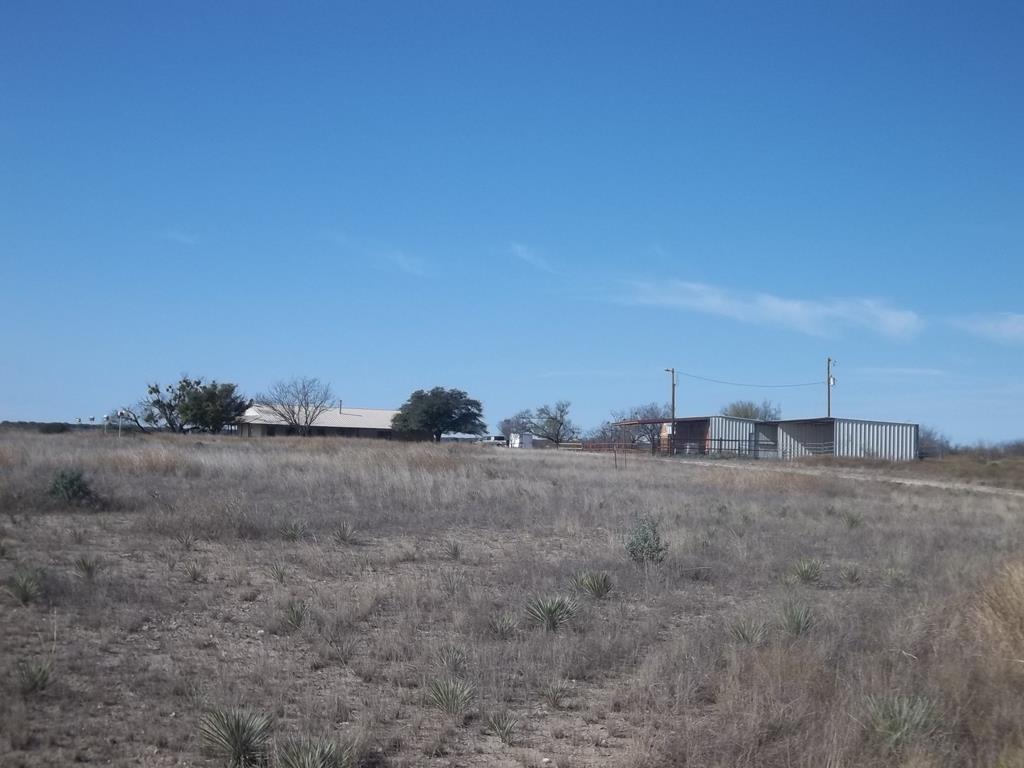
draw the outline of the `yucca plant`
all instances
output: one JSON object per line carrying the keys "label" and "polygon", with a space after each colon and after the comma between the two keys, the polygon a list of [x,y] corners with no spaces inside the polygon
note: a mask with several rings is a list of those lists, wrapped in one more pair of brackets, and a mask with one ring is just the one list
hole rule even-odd
{"label": "yucca plant", "polygon": [[849,585],[854,585],[859,584],[862,580],[862,573],[857,565],[848,565],[840,568],[839,573],[839,577],[841,581]]}
{"label": "yucca plant", "polygon": [[863,517],[858,513],[850,511],[844,511],[841,516],[848,529],[853,529],[859,527],[863,524]]}
{"label": "yucca plant", "polygon": [[287,603],[284,609],[285,617],[285,621],[288,627],[296,631],[301,628],[305,620],[307,612],[307,606],[305,602],[293,600]]}
{"label": "yucca plant", "polygon": [[449,644],[445,644],[439,649],[437,655],[437,662],[439,667],[450,676],[455,677],[462,677],[465,672],[467,663],[467,654],[461,647]]}
{"label": "yucca plant", "polygon": [[556,632],[573,618],[578,610],[578,605],[572,597],[557,596],[537,597],[529,601],[526,606],[527,616],[533,621],[541,625],[549,632]]}
{"label": "yucca plant", "polygon": [[472,702],[475,696],[475,687],[467,681],[450,677],[432,680],[428,688],[428,698],[433,705],[444,713],[454,717],[462,717]]}
{"label": "yucca plant", "polygon": [[331,534],[335,542],[340,545],[354,543],[356,539],[357,530],[354,525],[346,521],[342,521]]}
{"label": "yucca plant", "polygon": [[896,749],[915,737],[926,737],[937,729],[938,723],[935,707],[931,700],[921,696],[911,695],[886,694],[866,697],[867,726],[885,741],[890,748]]}
{"label": "yucca plant", "polygon": [[269,764],[272,721],[270,717],[262,714],[240,709],[227,710],[215,709],[204,715],[200,722],[199,730],[202,741],[210,751],[214,752],[226,761],[228,768],[261,768]]}
{"label": "yucca plant", "polygon": [[447,539],[443,545],[443,554],[448,560],[455,561],[460,560],[462,553],[462,548],[460,543],[454,539]]}
{"label": "yucca plant", "polygon": [[272,579],[282,584],[286,582],[287,570],[284,564],[279,562],[276,562],[269,565],[268,572]]}
{"label": "yucca plant", "polygon": [[24,661],[18,664],[17,673],[19,688],[23,695],[28,695],[45,689],[50,681],[52,669],[52,659],[34,662]]}
{"label": "yucca plant", "polygon": [[187,551],[191,551],[195,546],[198,541],[198,539],[194,533],[190,530],[184,530],[178,532],[175,536],[175,538],[181,547]]}
{"label": "yucca plant", "polygon": [[77,558],[74,563],[74,568],[77,575],[89,582],[93,582],[103,564],[97,556],[86,556],[84,555]]}
{"label": "yucca plant", "polygon": [[454,595],[461,591],[465,583],[465,576],[461,571],[454,569],[444,569],[439,573],[441,586],[445,593],[449,595]]}
{"label": "yucca plant", "polygon": [[571,695],[572,689],[572,685],[568,679],[558,679],[547,682],[541,690],[541,695],[548,704],[554,709],[561,709],[564,705],[567,698]]}
{"label": "yucca plant", "polygon": [[296,542],[305,536],[306,532],[306,524],[302,521],[294,520],[288,522],[280,528],[280,533],[285,540],[291,542]]}
{"label": "yucca plant", "polygon": [[795,580],[804,584],[815,584],[821,581],[824,568],[824,562],[816,558],[802,558],[793,565],[791,573]]}
{"label": "yucca plant", "polygon": [[202,565],[196,561],[190,561],[183,566],[184,570],[191,582],[198,583],[203,583],[207,581],[206,575]]}
{"label": "yucca plant", "polygon": [[41,575],[38,570],[18,569],[11,578],[8,589],[9,593],[23,605],[27,605],[40,597],[42,593],[42,582]]}
{"label": "yucca plant", "polygon": [[332,740],[325,738],[293,738],[288,740],[283,744],[278,753],[277,765],[281,768],[343,768],[351,764],[351,756],[345,754],[345,750]]}
{"label": "yucca plant", "polygon": [[767,636],[767,626],[765,622],[751,617],[742,617],[733,622],[729,628],[729,632],[732,638],[736,643],[756,646],[762,644],[765,640]]}
{"label": "yucca plant", "polygon": [[513,713],[507,710],[489,714],[486,718],[486,726],[489,731],[499,738],[501,742],[507,745],[511,745],[513,740],[514,733],[520,722],[518,717]]}
{"label": "yucca plant", "polygon": [[596,599],[601,599],[608,595],[612,588],[612,582],[610,576],[606,573],[579,572],[572,576],[570,582],[572,588],[578,591],[584,592]]}
{"label": "yucca plant", "polygon": [[795,638],[808,632],[813,626],[815,622],[813,611],[807,604],[796,602],[787,602],[782,609],[780,623],[785,631]]}
{"label": "yucca plant", "polygon": [[885,568],[882,573],[882,581],[885,586],[893,589],[905,586],[909,581],[909,574],[904,570],[895,566]]}
{"label": "yucca plant", "polygon": [[517,629],[517,622],[513,615],[506,613],[499,613],[490,617],[488,624],[490,631],[496,636],[501,639],[509,639],[514,635]]}

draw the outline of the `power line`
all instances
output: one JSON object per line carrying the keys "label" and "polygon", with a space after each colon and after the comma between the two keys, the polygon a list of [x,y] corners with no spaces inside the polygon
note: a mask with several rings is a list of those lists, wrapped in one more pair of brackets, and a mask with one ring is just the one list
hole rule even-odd
{"label": "power line", "polygon": [[716,379],[685,372],[677,369],[676,374],[699,380],[725,385],[741,387],[770,389],[777,388],[793,388],[819,386],[826,382],[818,381],[801,383],[783,384],[756,384],[735,382]]}

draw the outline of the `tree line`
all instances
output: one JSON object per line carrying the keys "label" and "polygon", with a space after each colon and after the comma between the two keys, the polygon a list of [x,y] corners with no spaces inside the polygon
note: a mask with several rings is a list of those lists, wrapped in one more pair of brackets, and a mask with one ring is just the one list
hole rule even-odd
{"label": "tree line", "polygon": [[[298,377],[277,382],[254,398],[246,398],[240,393],[238,385],[182,376],[178,382],[164,386],[156,382],[147,385],[146,394],[137,404],[118,410],[145,432],[155,431],[221,433],[227,426],[237,424],[249,409],[255,406],[303,436],[308,436],[316,423],[337,401],[331,385],[315,377]],[[442,434],[454,432],[482,435],[486,430],[481,403],[461,390],[437,387],[413,392],[393,419],[392,427],[396,432],[424,434],[439,442]]]}
{"label": "tree line", "polygon": [[[155,431],[221,433],[227,426],[237,424],[249,408],[256,406],[302,436],[308,436],[315,424],[337,401],[331,385],[315,377],[297,377],[277,382],[253,398],[246,398],[235,383],[182,376],[176,383],[163,386],[157,382],[148,383],[145,396],[134,406],[120,410],[144,432]],[[514,433],[528,432],[557,446],[582,439],[593,442],[646,443],[656,450],[664,421],[670,418],[669,406],[652,402],[621,411],[613,411],[609,420],[586,434],[570,416],[570,401],[560,400],[534,408],[523,410],[499,422],[499,429],[506,439]],[[413,392],[394,417],[392,427],[396,432],[423,434],[438,442],[444,434],[456,433],[482,435],[486,430],[481,403],[462,390],[436,387]],[[722,414],[747,418],[778,419],[782,411],[771,402],[734,401],[722,409]]]}

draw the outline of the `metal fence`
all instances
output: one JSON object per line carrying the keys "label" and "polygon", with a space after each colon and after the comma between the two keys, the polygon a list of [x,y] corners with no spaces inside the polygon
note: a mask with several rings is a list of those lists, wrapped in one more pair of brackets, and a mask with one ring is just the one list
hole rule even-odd
{"label": "metal fence", "polygon": [[799,453],[780,449],[778,443],[771,440],[711,438],[700,440],[679,440],[673,445],[667,440],[653,444],[642,442],[633,443],[623,442],[587,442],[563,445],[562,448],[579,451],[639,455],[668,456],[698,456],[714,458],[779,459],[789,459],[804,456],[834,455],[835,449],[834,442],[802,443]]}

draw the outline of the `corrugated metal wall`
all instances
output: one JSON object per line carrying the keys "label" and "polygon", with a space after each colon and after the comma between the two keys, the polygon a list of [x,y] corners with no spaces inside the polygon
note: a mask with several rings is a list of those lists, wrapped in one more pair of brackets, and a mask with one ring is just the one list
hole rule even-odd
{"label": "corrugated metal wall", "polygon": [[841,419],[835,421],[835,455],[845,457],[876,458],[894,461],[907,461],[916,459],[918,455],[918,425],[914,424],[875,422]]}
{"label": "corrugated metal wall", "polygon": [[754,440],[755,420],[723,416],[714,416],[710,418],[709,441],[708,450],[713,453],[732,453],[747,454],[751,452]]}
{"label": "corrugated metal wall", "polygon": [[826,454],[831,456],[833,439],[833,423],[828,421],[810,421],[806,422],[779,422],[778,427],[778,449],[780,458],[792,458],[805,456]]}

